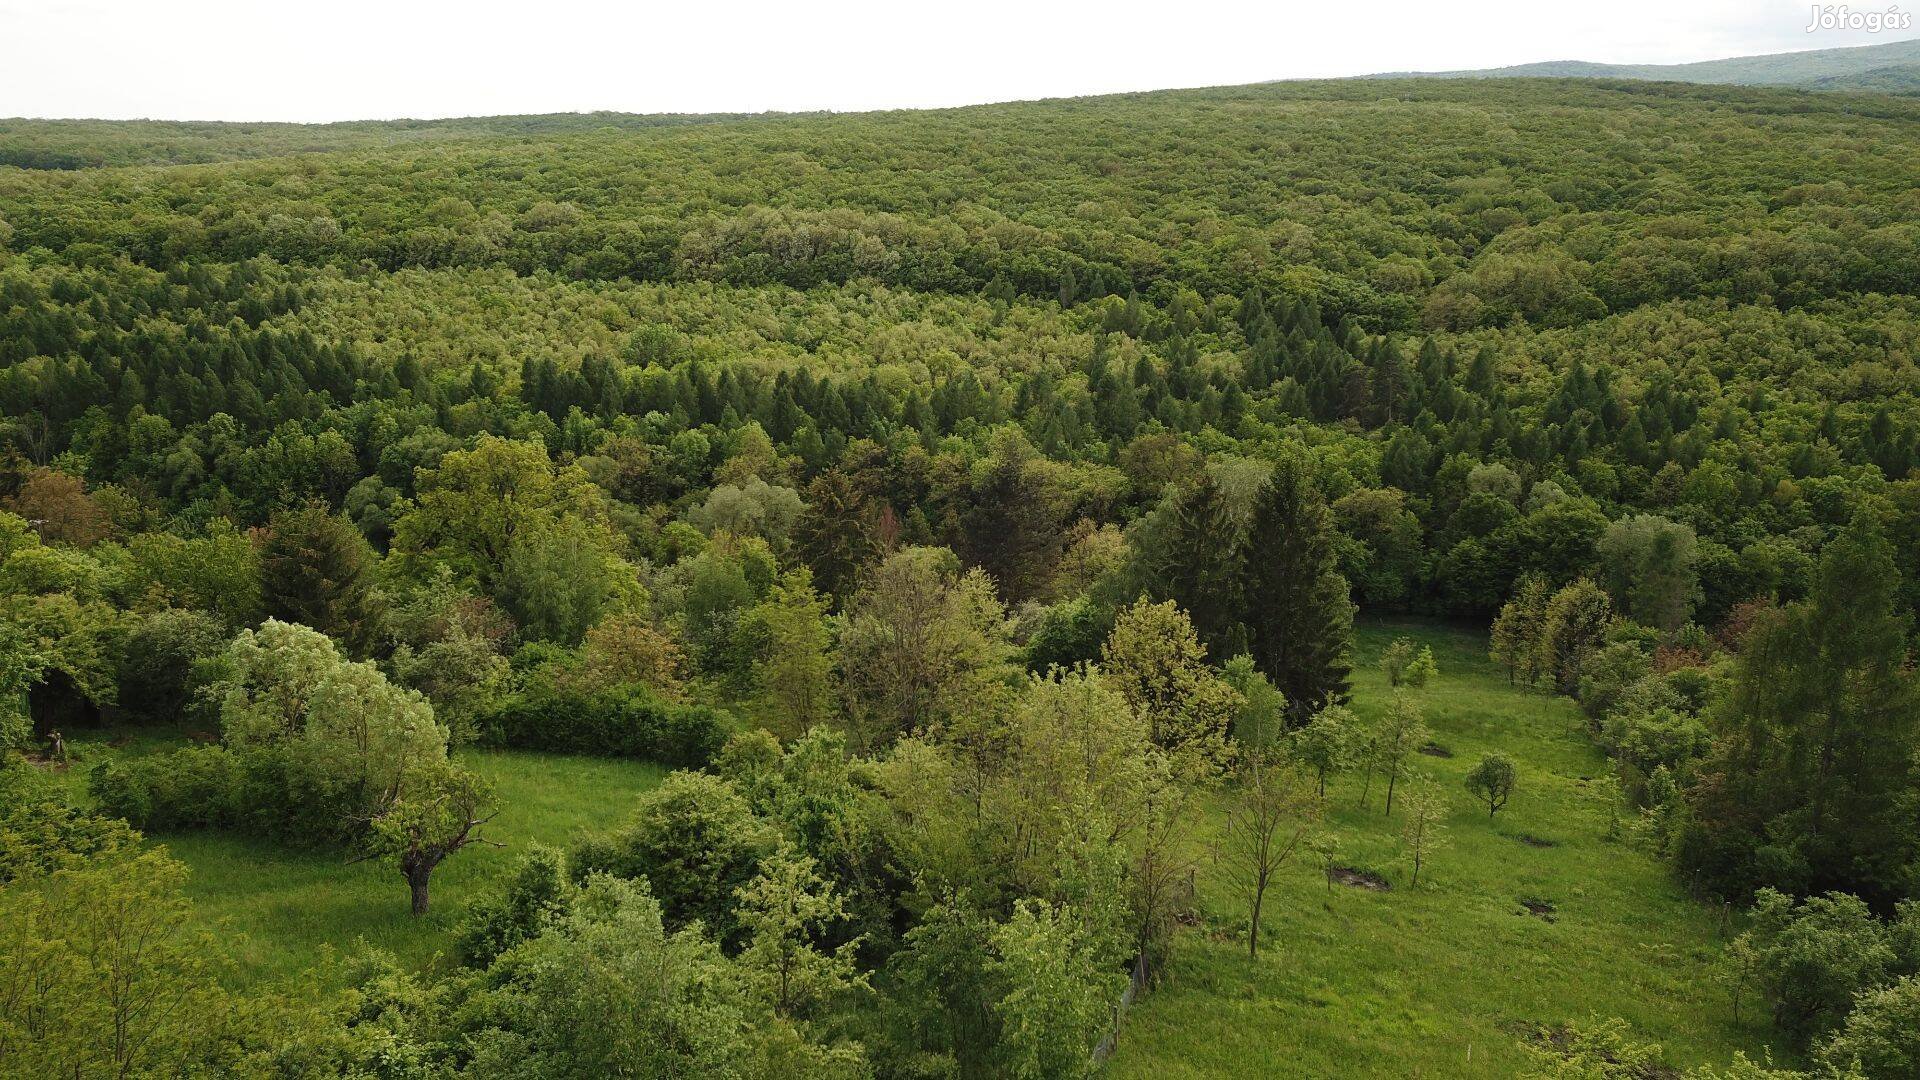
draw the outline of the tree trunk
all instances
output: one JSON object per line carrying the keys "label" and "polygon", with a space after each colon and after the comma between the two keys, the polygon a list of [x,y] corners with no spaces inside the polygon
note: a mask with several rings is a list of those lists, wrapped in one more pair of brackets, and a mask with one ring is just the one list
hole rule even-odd
{"label": "tree trunk", "polygon": [[416,917],[427,913],[429,902],[429,878],[434,867],[433,863],[425,860],[409,860],[401,868],[410,888],[411,914]]}
{"label": "tree trunk", "polygon": [[1257,959],[1259,937],[1261,921],[1261,912],[1263,904],[1265,884],[1256,885],[1250,921],[1250,958]]}

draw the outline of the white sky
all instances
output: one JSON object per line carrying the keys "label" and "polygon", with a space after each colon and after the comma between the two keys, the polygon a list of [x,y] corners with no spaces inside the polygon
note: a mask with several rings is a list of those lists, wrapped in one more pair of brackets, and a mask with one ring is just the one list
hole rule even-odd
{"label": "white sky", "polygon": [[[693,112],[917,107],[1400,70],[1460,69],[1559,59],[1655,63],[1881,42],[1915,36],[1914,31],[1807,33],[1812,5],[1789,0],[1320,0],[1313,2],[1006,0],[827,0],[815,3],[720,0],[501,3],[488,0],[0,0],[0,116],[314,121],[572,111]],[[1853,11],[1885,10],[1887,0],[1851,0]]]}

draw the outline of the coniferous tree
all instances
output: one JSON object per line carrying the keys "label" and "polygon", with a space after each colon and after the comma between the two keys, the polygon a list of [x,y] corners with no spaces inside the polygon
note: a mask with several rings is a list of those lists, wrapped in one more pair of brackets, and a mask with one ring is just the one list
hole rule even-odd
{"label": "coniferous tree", "polygon": [[1152,572],[1157,592],[1186,610],[1203,642],[1217,655],[1232,655],[1244,646],[1246,631],[1241,622],[1243,608],[1244,528],[1236,518],[1225,493],[1212,477],[1204,471],[1174,506],[1171,524],[1152,558]]}
{"label": "coniferous tree", "polygon": [[1346,579],[1339,573],[1328,506],[1297,459],[1282,459],[1257,497],[1246,544],[1247,618],[1254,658],[1288,703],[1290,721],[1297,725],[1329,701],[1342,704],[1348,699],[1350,667],[1348,658],[1354,610]]}
{"label": "coniferous tree", "polygon": [[266,616],[309,626],[347,645],[352,652],[364,648],[373,629],[373,551],[357,527],[317,504],[275,517],[261,551],[260,571],[263,602]]}

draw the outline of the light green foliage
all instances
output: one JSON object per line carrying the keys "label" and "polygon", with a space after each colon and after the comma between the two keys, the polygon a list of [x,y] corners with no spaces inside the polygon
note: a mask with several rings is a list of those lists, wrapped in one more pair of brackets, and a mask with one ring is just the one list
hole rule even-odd
{"label": "light green foliage", "polygon": [[1418,701],[1404,691],[1394,695],[1371,739],[1368,766],[1383,776],[1387,783],[1384,812],[1391,816],[1395,792],[1399,782],[1412,774],[1416,754],[1430,739],[1431,733],[1425,722],[1422,708]]}
{"label": "light green foliage", "polygon": [[1587,660],[1604,645],[1612,614],[1611,604],[1605,592],[1589,580],[1580,579],[1559,590],[1548,602],[1537,643],[1539,668],[1561,692],[1571,694],[1577,689]]}
{"label": "light green foliage", "polygon": [[782,1017],[804,1017],[851,989],[867,989],[867,977],[858,970],[854,957],[860,940],[847,941],[828,952],[815,947],[814,941],[846,918],[843,900],[817,872],[813,858],[781,850],[762,860],[757,876],[737,890],[738,919],[748,942],[740,954],[740,963],[751,975],[759,992]]}
{"label": "light green foliage", "polygon": [[1891,984],[1862,992],[1855,1000],[1842,1027],[1820,1046],[1816,1058],[1826,1067],[1837,1070],[1854,1068],[1870,1080],[1920,1074],[1920,978],[1909,975]]}
{"label": "light green foliage", "polygon": [[1529,686],[1534,685],[1543,671],[1541,643],[1545,628],[1549,590],[1543,578],[1530,576],[1523,581],[1517,594],[1502,607],[1491,629],[1490,649],[1494,661],[1506,668],[1510,683],[1524,678]]}
{"label": "light green foliage", "polygon": [[1270,748],[1285,735],[1285,698],[1257,669],[1249,655],[1242,653],[1227,661],[1221,668],[1221,678],[1241,696],[1242,701],[1232,721],[1231,732],[1236,742],[1247,747]]}
{"label": "light green foliage", "polygon": [[1008,920],[992,931],[993,973],[1006,989],[992,1007],[1002,1027],[1001,1075],[1027,1080],[1090,1076],[1093,1071],[1091,1052],[1110,1005],[1117,999],[1126,979],[1117,971],[1102,971],[1070,912],[1033,902],[1021,900]]}
{"label": "light green foliage", "polygon": [[1509,801],[1517,783],[1517,770],[1510,758],[1500,754],[1488,754],[1468,774],[1465,780],[1467,789],[1488,805],[1490,819]]}
{"label": "light green foliage", "polygon": [[671,924],[680,927],[699,921],[717,938],[726,939],[737,929],[737,890],[751,879],[761,858],[773,845],[769,828],[755,816],[743,796],[729,782],[703,773],[675,772],[662,785],[640,796],[628,821],[609,835],[586,839],[570,853],[569,860],[576,881],[598,872],[628,879],[646,878]]}
{"label": "light green foliage", "polygon": [[564,852],[537,842],[530,844],[493,891],[473,902],[458,935],[462,955],[468,962],[484,965],[512,947],[541,933],[550,921],[569,910],[575,892],[567,873]]}
{"label": "light green foliage", "polygon": [[1206,652],[1186,615],[1171,601],[1155,604],[1142,601],[1121,610],[1101,654],[1101,667],[1130,707],[1148,722],[1155,744],[1165,751],[1176,770],[1199,779],[1220,772],[1230,756],[1229,730],[1246,699],[1204,663]]}
{"label": "light green foliage", "polygon": [[477,1076],[554,1078],[610,1074],[662,1080],[681,1076],[754,1077],[777,1071],[804,1078],[857,1077],[865,1073],[857,1053],[807,1045],[755,1001],[744,976],[697,927],[670,932],[663,925],[661,908],[642,884],[594,876],[569,910],[543,933],[506,953],[494,966],[514,976],[484,993],[483,1024],[468,1036]]}
{"label": "light green foliage", "polygon": [[431,706],[417,693],[393,685],[370,663],[347,661],[327,637],[305,627],[269,620],[257,631],[243,631],[226,652],[224,677],[216,687],[225,742],[237,753],[286,753],[297,785],[347,816],[345,821],[313,822],[315,829],[334,830],[373,820],[401,793],[409,770],[438,765],[446,760],[447,732],[435,721]]}
{"label": "light green foliage", "polygon": [[813,588],[811,572],[803,567],[784,575],[747,617],[765,636],[765,656],[759,670],[761,714],[772,729],[789,737],[797,736],[836,717],[838,694],[826,600]]}
{"label": "light green foliage", "polygon": [[180,1076],[230,1053],[245,1021],[243,1004],[221,987],[223,952],[214,937],[194,927],[182,890],[187,868],[161,851],[95,855],[84,864],[17,879],[0,890],[0,1067],[11,1076]]}
{"label": "light green foliage", "polygon": [[1631,619],[1665,630],[1676,630],[1688,621],[1701,593],[1696,567],[1697,544],[1693,528],[1654,515],[1643,514],[1613,522],[1596,547],[1604,569],[1608,590]]}
{"label": "light green foliage", "polygon": [[1409,638],[1398,638],[1381,653],[1380,665],[1391,687],[1409,686],[1415,688],[1423,687],[1439,672],[1430,647],[1418,646]]}
{"label": "light green foliage", "polygon": [[1855,995],[1889,982],[1898,959],[1889,931],[1858,898],[1835,892],[1798,901],[1773,889],[1763,889],[1756,897],[1743,947],[1751,957],[1750,970],[1763,998],[1770,1005],[1776,1025],[1803,1044],[1839,1026],[1852,1006]]}
{"label": "light green foliage", "polygon": [[937,729],[996,693],[993,686],[1004,683],[1012,653],[1005,616],[990,581],[978,571],[962,571],[950,551],[912,547],[892,555],[876,568],[847,608],[840,638],[843,688],[856,745],[878,748],[903,734]]}
{"label": "light green foliage", "polygon": [[1304,725],[1289,733],[1286,744],[1288,754],[1315,773],[1319,793],[1325,795],[1327,780],[1360,765],[1365,766],[1367,730],[1348,707],[1335,705],[1320,710]]}
{"label": "light green foliage", "polygon": [[1452,810],[1443,789],[1429,777],[1416,773],[1408,777],[1402,797],[1403,819],[1401,835],[1405,857],[1410,866],[1409,886],[1417,887],[1433,856],[1447,845],[1448,817]]}

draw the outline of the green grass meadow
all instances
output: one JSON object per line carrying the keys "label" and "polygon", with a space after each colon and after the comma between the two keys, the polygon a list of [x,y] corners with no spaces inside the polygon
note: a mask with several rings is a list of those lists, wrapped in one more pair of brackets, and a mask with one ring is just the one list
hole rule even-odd
{"label": "green grass meadow", "polygon": [[[1442,674],[1421,693],[1435,743],[1453,756],[1422,755],[1418,762],[1455,800],[1445,843],[1415,889],[1399,843],[1401,816],[1383,817],[1380,782],[1362,808],[1358,776],[1336,778],[1327,803],[1342,865],[1382,875],[1393,887],[1381,892],[1328,883],[1316,858],[1304,852],[1286,867],[1268,895],[1261,957],[1246,957],[1243,903],[1214,856],[1223,815],[1213,814],[1200,835],[1200,924],[1183,931],[1166,978],[1130,1012],[1108,1072],[1119,1078],[1386,1076],[1481,1077],[1515,1075],[1528,1062],[1521,1042],[1532,1026],[1617,1015],[1683,1067],[1763,1051],[1764,1025],[1735,1023],[1728,995],[1711,972],[1726,935],[1721,913],[1686,896],[1665,865],[1627,842],[1607,840],[1606,765],[1569,700],[1516,688],[1486,659],[1484,635],[1425,624],[1371,623],[1357,632],[1355,709],[1381,710],[1389,692],[1374,662],[1388,641],[1405,634],[1433,646]],[[295,850],[240,835],[190,834],[155,837],[192,868],[189,889],[200,917],[228,938],[243,980],[299,978],[328,952],[346,953],[364,940],[419,968],[451,960],[452,934],[467,906],[532,840],[556,845],[624,819],[636,795],[659,781],[665,770],[643,762],[522,752],[468,750],[461,756],[496,784],[501,812],[487,832],[507,848],[475,847],[450,859],[435,875],[430,914],[412,919],[403,880],[386,862],[347,864],[338,853]],[[1462,780],[1483,753],[1498,750],[1514,759],[1521,772],[1513,801],[1492,821]],[[177,736],[141,735],[113,750],[102,741],[79,744],[86,761],[178,743]],[[1529,911],[1523,900],[1551,904],[1551,920]]]}
{"label": "green grass meadow", "polygon": [[[395,954],[405,964],[422,968],[452,958],[452,936],[471,901],[511,867],[530,841],[561,847],[580,831],[605,829],[627,818],[635,796],[658,783],[667,770],[648,762],[515,751],[470,749],[459,752],[462,761],[494,783],[499,812],[483,833],[506,846],[474,845],[448,859],[433,875],[430,911],[418,919],[409,914],[407,885],[388,859],[349,864],[339,852],[290,848],[255,837],[213,832],[164,834],[153,837],[191,868],[187,889],[198,917],[227,940],[242,980],[301,978],[331,949],[337,955],[350,952],[362,941]],[[163,740],[142,737],[116,751],[82,743],[91,761],[113,752],[140,752],[164,745]],[[83,785],[83,770],[77,767],[67,775]]]}
{"label": "green grass meadow", "polygon": [[[1358,777],[1342,778],[1329,788],[1329,822],[1338,833],[1339,863],[1385,876],[1393,888],[1377,892],[1328,882],[1311,854],[1289,865],[1268,894],[1260,957],[1249,961],[1245,943],[1245,908],[1223,869],[1204,856],[1200,865],[1201,924],[1184,932],[1163,983],[1129,1013],[1110,1070],[1115,1077],[1178,1080],[1190,1077],[1498,1077],[1518,1074],[1528,1062],[1521,1040],[1529,1025],[1618,1016],[1640,1037],[1663,1045],[1675,1066],[1727,1061],[1737,1049],[1758,1057],[1765,1028],[1735,1024],[1728,995],[1711,976],[1724,934],[1720,913],[1687,897],[1664,864],[1626,842],[1608,842],[1603,757],[1585,736],[1577,709],[1568,700],[1512,688],[1486,657],[1484,635],[1417,624],[1373,623],[1356,635],[1355,709],[1380,710],[1389,692],[1375,659],[1393,637],[1408,635],[1433,646],[1442,674],[1422,692],[1434,741],[1454,757],[1421,756],[1418,763],[1455,798],[1446,841],[1415,889],[1400,853],[1400,814],[1383,818],[1380,782],[1362,810]],[[1509,754],[1521,770],[1516,794],[1495,821],[1464,787],[1464,777],[1485,752]],[[1552,922],[1528,911],[1523,899],[1553,904]],[[1553,844],[1530,846],[1522,835]]]}

